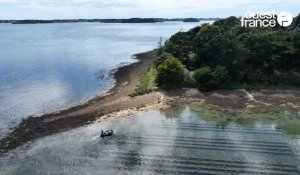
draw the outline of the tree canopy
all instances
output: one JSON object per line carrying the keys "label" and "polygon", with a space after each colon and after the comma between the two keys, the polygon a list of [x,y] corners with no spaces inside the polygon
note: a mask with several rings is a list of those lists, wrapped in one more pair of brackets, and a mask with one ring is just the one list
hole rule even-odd
{"label": "tree canopy", "polygon": [[[241,27],[239,19],[235,17],[231,17],[219,20],[211,24],[206,24],[194,28],[187,32],[179,32],[172,36],[164,45],[161,58],[157,66],[160,70],[162,79],[158,78],[158,82],[162,83],[163,78],[164,82],[169,81],[173,85],[176,83],[183,83],[183,81],[177,81],[179,74],[184,77],[183,66],[191,73],[195,86],[202,87],[209,89],[224,88],[224,84],[254,85],[258,84],[266,86],[299,86],[300,72],[300,13],[295,19],[292,25],[287,28],[280,27],[270,28],[253,28]],[[177,68],[181,73],[175,74]],[[170,55],[175,56],[170,59]],[[172,77],[174,74],[177,78]]]}
{"label": "tree canopy", "polygon": [[169,57],[160,64],[157,69],[158,71],[156,80],[159,86],[162,87],[169,88],[181,85],[181,84],[184,80],[184,67],[182,63],[176,58],[172,56],[170,57]]}

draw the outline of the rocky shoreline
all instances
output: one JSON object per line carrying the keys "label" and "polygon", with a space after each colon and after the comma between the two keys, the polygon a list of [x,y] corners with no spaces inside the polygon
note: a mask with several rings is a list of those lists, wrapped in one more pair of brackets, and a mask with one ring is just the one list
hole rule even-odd
{"label": "rocky shoreline", "polygon": [[121,67],[114,73],[114,77],[116,80],[116,86],[103,96],[92,99],[84,104],[72,107],[68,109],[36,117],[29,117],[25,119],[6,136],[0,140],[0,153],[5,153],[18,147],[28,142],[45,136],[50,135],[82,126],[91,123],[105,115],[111,113],[126,109],[135,108],[141,108],[154,102],[153,94],[143,97],[129,98],[128,94],[135,90],[136,87],[139,83],[139,75],[152,64],[155,59],[157,59],[156,54],[156,50],[135,55],[138,62]]}
{"label": "rocky shoreline", "polygon": [[[269,112],[276,112],[284,110],[292,110],[296,112],[300,122],[300,91],[296,90],[255,90],[251,91],[243,90],[224,90],[209,92],[201,92],[196,89],[179,89],[168,91],[158,91],[135,97],[129,97],[129,94],[133,92],[140,82],[140,74],[151,65],[157,58],[155,50],[135,55],[138,62],[120,68],[115,72],[114,76],[116,80],[116,86],[105,95],[100,97],[96,97],[84,104],[73,107],[68,109],[37,117],[30,117],[25,119],[5,137],[0,140],[0,156],[27,143],[28,142],[42,137],[69,130],[95,122],[100,122],[125,116],[132,115],[139,112],[161,108],[173,107],[185,105],[194,103],[201,104],[205,103],[223,112],[237,114],[250,109],[260,112],[268,111]],[[158,103],[158,98],[163,100]]]}

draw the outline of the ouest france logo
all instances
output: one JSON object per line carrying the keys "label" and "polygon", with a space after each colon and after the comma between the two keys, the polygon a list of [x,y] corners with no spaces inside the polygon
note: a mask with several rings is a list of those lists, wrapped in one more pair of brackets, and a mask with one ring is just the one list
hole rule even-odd
{"label": "ouest france logo", "polygon": [[286,11],[283,11],[277,14],[276,14],[275,10],[271,11],[262,11],[258,12],[250,11],[245,12],[245,14],[241,19],[241,26],[244,27],[275,27],[277,23],[278,24],[283,27],[287,27],[291,25],[293,21],[293,16],[290,12]]}

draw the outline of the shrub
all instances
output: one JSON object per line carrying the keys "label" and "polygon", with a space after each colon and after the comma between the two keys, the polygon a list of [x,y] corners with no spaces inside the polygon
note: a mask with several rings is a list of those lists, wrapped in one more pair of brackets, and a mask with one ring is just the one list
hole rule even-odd
{"label": "shrub", "polygon": [[210,67],[203,67],[196,70],[193,75],[194,80],[195,80],[198,87],[204,90],[211,90],[219,88],[225,84],[230,80],[230,77],[226,67],[222,66],[217,66],[216,68],[212,70]]}
{"label": "shrub", "polygon": [[158,66],[158,70],[156,82],[157,82],[158,86],[168,88],[179,86],[181,86],[184,80],[184,67],[182,63],[176,58],[172,56],[171,56],[165,60]]}
{"label": "shrub", "polygon": [[212,83],[214,86],[218,86],[219,87],[223,85],[229,81],[230,79],[229,73],[226,67],[224,66],[217,66],[213,72],[212,73]]}
{"label": "shrub", "polygon": [[163,63],[161,62],[163,62],[170,57],[174,56],[173,55],[169,53],[163,52],[155,62],[156,63],[154,63],[156,68],[158,68],[159,65]]}
{"label": "shrub", "polygon": [[196,82],[201,83],[202,83],[210,81],[210,80],[212,77],[211,73],[213,72],[211,71],[210,67],[206,66],[208,67],[203,67],[196,70],[195,71],[193,75],[193,76],[196,81]]}

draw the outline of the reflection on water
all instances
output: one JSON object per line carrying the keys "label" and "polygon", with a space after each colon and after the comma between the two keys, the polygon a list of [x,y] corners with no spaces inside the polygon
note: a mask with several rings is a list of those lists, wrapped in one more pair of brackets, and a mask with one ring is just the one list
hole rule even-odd
{"label": "reflection on water", "polygon": [[[263,107],[247,108],[242,111],[238,113],[231,114],[223,112],[211,105],[204,103],[195,103],[191,105],[191,108],[201,114],[202,119],[208,122],[212,122],[216,123],[219,127],[226,127],[231,124],[235,123],[245,127],[255,127],[256,125],[260,125],[260,123],[269,124],[270,124],[270,120],[277,125],[273,124],[273,127],[280,129],[287,133],[296,135],[300,135],[300,111],[296,108],[292,108],[284,110],[279,110],[276,112],[268,111]],[[258,124],[257,121],[261,121]]]}
{"label": "reflection on water", "polygon": [[[142,113],[129,117],[103,123],[99,123],[53,136],[47,137],[34,142],[0,159],[1,166],[0,171],[4,174],[299,174],[300,140],[299,136],[286,134],[280,129],[276,129],[276,123],[270,122],[257,122],[250,126],[244,126],[234,122],[230,122],[226,125],[219,125],[217,121],[211,120],[203,113],[197,112],[190,107],[179,107]],[[103,139],[99,138],[99,132],[103,129],[113,129],[115,135]]]}
{"label": "reflection on water", "polygon": [[32,115],[39,115],[44,112],[50,112],[62,109],[78,103],[79,101],[88,99],[98,94],[106,91],[113,86],[114,81],[110,75],[112,70],[125,63],[132,63],[134,60],[130,57],[134,54],[151,50],[156,48],[158,40],[161,36],[165,40],[181,29],[185,31],[201,24],[195,23],[169,22],[171,23],[139,24],[120,24],[86,23],[46,24],[30,24],[22,25],[0,24],[0,116],[0,138],[4,136],[10,128],[16,126],[22,118]]}

